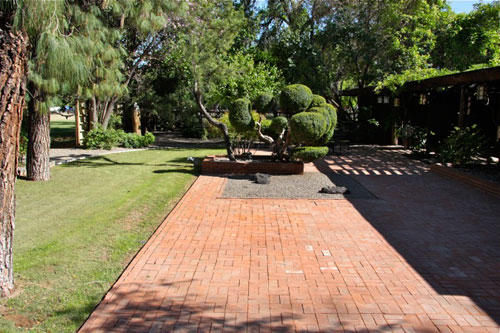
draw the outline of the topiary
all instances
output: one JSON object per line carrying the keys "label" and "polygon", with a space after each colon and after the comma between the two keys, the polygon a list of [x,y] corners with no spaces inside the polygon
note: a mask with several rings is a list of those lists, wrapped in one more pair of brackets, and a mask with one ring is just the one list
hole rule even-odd
{"label": "topiary", "polygon": [[229,113],[229,119],[232,125],[236,131],[240,132],[244,132],[250,130],[254,128],[254,121],[250,112],[251,106],[251,102],[245,98],[241,98],[236,100],[232,103],[232,107]]}
{"label": "topiary", "polygon": [[314,94],[313,97],[313,99],[310,106],[311,108],[314,107],[319,107],[323,104],[326,104],[326,99],[323,97],[319,95]]}
{"label": "topiary", "polygon": [[280,116],[275,118],[271,121],[270,129],[274,135],[280,135],[283,130],[288,128],[288,121],[286,117]]}
{"label": "topiary", "polygon": [[324,144],[328,143],[332,138],[337,124],[337,117],[336,108],[329,104],[324,103],[326,104],[322,104],[321,109],[323,110],[322,113],[323,114],[329,119],[329,126],[326,132],[321,139],[321,142]]}
{"label": "topiary", "polygon": [[325,156],[328,154],[329,148],[321,146],[322,147],[314,147],[306,146],[304,147],[298,147],[292,150],[291,156],[292,160],[297,161],[301,161],[305,163],[308,163]]}
{"label": "topiary", "polygon": [[282,109],[287,115],[291,116],[298,113],[302,112],[308,109],[313,99],[313,95],[311,90],[307,86],[300,84],[294,84],[288,86],[283,89],[280,95],[280,105]]}
{"label": "topiary", "polygon": [[262,93],[256,97],[253,104],[255,109],[258,113],[263,114],[270,113],[272,110],[273,100],[274,96],[270,93]]}
{"label": "topiary", "polygon": [[319,112],[301,112],[292,116],[289,123],[291,132],[291,137],[292,141],[298,144],[315,145],[321,142],[322,137],[326,132],[327,128],[327,122],[323,114]]}
{"label": "topiary", "polygon": [[330,114],[332,119],[332,124],[333,128],[336,128],[337,122],[337,113],[336,109],[333,105],[326,103],[325,103],[321,105],[321,107],[329,111]]}

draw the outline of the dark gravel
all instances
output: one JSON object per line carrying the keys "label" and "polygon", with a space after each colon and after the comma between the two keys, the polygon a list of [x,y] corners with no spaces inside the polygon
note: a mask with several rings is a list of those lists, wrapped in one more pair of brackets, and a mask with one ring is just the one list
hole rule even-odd
{"label": "dark gravel", "polygon": [[[271,176],[269,184],[256,184],[254,175],[235,175],[227,176],[228,180],[222,196],[224,198],[287,198],[326,199],[373,199],[376,197],[368,191],[350,176],[331,173],[326,174],[314,172],[310,172],[301,175]],[[346,187],[350,190],[351,194],[334,194],[318,193],[322,188],[327,186],[342,186]]]}

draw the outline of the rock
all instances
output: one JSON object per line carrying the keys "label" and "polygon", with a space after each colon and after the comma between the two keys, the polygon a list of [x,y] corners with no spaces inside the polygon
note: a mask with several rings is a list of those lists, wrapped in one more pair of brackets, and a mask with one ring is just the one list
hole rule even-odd
{"label": "rock", "polygon": [[348,188],[344,187],[330,186],[326,186],[328,187],[324,187],[318,192],[322,193],[333,194],[349,194],[350,192]]}
{"label": "rock", "polygon": [[256,183],[261,184],[269,184],[271,175],[258,173],[254,175],[255,181]]}
{"label": "rock", "polygon": [[202,159],[195,157],[188,157],[187,160],[188,161],[192,163],[196,167],[201,165],[202,161]]}

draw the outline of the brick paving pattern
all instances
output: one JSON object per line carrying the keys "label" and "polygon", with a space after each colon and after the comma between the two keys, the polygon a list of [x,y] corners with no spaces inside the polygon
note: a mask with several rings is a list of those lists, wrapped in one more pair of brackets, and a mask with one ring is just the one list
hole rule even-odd
{"label": "brick paving pattern", "polygon": [[385,331],[416,332],[500,332],[500,203],[498,199],[429,172],[427,166],[403,157],[396,151],[357,150],[348,155],[329,157],[306,170],[333,171],[350,175],[375,195],[376,199],[327,200],[285,199],[220,199],[226,180],[222,177],[201,176],[139,253],[80,330],[84,332],[178,332],[239,331],[262,332],[276,331],[349,332]]}

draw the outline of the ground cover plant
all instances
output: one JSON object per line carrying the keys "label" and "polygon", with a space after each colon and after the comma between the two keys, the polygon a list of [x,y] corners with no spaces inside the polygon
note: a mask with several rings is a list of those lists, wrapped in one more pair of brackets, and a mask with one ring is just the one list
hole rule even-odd
{"label": "ground cover plant", "polygon": [[0,332],[34,331],[41,332],[74,332],[86,318],[124,268],[127,263],[152,233],[195,179],[195,172],[191,164],[186,160],[188,156],[201,157],[222,152],[218,150],[149,150],[143,151],[109,155],[80,161],[52,168],[52,180],[48,182],[34,182],[18,180],[16,191],[17,200],[16,231],[14,244],[15,262],[16,293],[12,298],[1,300]]}

